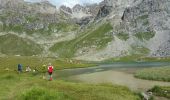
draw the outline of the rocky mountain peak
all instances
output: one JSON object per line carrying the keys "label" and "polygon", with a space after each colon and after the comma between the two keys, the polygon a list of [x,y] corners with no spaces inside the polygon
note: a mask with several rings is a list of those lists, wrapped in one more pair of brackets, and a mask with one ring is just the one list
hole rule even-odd
{"label": "rocky mountain peak", "polygon": [[[37,3],[29,3],[22,0],[0,0],[0,36],[6,34],[14,34],[18,36],[31,39],[36,43],[44,47],[44,51],[51,53],[56,56],[63,56],[66,52],[70,54],[69,57],[76,57],[77,59],[88,60],[86,59],[99,60],[106,59],[119,56],[125,56],[129,55],[138,54],[144,56],[159,56],[163,57],[170,56],[170,47],[169,43],[170,39],[170,4],[169,0],[105,0],[98,4],[93,4],[83,5],[78,4],[71,8],[63,5],[58,9],[53,5],[46,1],[47,0]],[[1,42],[0,45],[0,53],[4,53],[1,50]],[[45,42],[46,38],[48,41],[49,37],[51,41]],[[62,43],[57,43],[62,41]],[[71,44],[71,46],[67,46]]]}
{"label": "rocky mountain peak", "polygon": [[88,12],[86,8],[85,7],[80,5],[81,4],[76,4],[72,9],[73,12],[82,12],[80,11],[87,13]]}

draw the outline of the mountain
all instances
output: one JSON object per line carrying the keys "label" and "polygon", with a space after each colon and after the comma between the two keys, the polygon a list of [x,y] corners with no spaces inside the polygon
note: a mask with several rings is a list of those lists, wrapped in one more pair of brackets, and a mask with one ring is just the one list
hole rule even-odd
{"label": "mountain", "polygon": [[166,0],[105,0],[98,4],[88,4],[83,6],[78,4],[71,8],[67,7],[63,5],[58,9],[53,5],[46,1],[38,3],[30,3],[23,0],[4,0],[0,0],[0,36],[1,40],[0,45],[0,55],[6,56],[7,55],[23,55],[30,56],[34,55],[41,56],[51,56],[56,57],[71,58],[83,60],[98,61],[115,58],[128,57],[142,58],[145,57],[170,57],[170,2]]}

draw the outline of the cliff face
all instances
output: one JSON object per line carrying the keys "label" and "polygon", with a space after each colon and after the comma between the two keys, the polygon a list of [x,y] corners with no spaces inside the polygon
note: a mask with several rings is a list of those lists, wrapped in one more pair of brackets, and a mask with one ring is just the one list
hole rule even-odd
{"label": "cliff face", "polygon": [[116,57],[116,58],[122,56],[129,56],[138,55],[142,57],[146,56],[157,57],[165,57],[170,56],[170,49],[169,45],[170,39],[170,17],[170,1],[166,0],[125,0],[127,1],[121,0],[105,0],[99,5],[102,5],[96,17],[96,18],[103,19],[103,18],[109,20],[111,23],[113,27],[113,35],[114,39],[110,42],[108,44],[105,48],[97,52],[95,50],[80,57],[77,58],[80,59],[85,59],[94,60]]}
{"label": "cliff face", "polygon": [[121,18],[120,28],[124,27],[123,28],[121,31],[122,31],[125,33],[127,33],[137,37],[138,38],[143,40],[144,46],[150,49],[151,50],[150,55],[155,56],[169,56],[169,48],[170,32],[170,9],[170,2],[167,0],[136,0],[133,5],[134,6],[128,7],[126,8]]}
{"label": "cliff face", "polygon": [[[64,6],[62,6],[58,9],[53,5],[48,2],[32,3],[24,2],[24,0],[0,0],[0,37],[12,37],[9,35],[14,35],[21,40],[28,39],[27,43],[24,40],[25,45],[31,44],[35,45],[39,45],[37,49],[41,50],[41,53],[37,53],[33,52],[29,55],[36,54],[49,56],[66,57],[72,57],[77,59],[88,60],[102,60],[116,57],[129,56],[137,55],[141,57],[151,56],[152,57],[165,57],[170,56],[170,0],[105,0],[98,4],[94,4],[88,5],[83,6],[78,4],[71,8]],[[3,50],[4,43],[0,43],[0,54],[20,55],[19,52],[2,52]],[[27,55],[27,51],[21,54],[23,55]],[[15,44],[17,45],[19,41],[16,41]],[[12,41],[9,41],[9,44],[12,44]],[[6,47],[7,50],[11,48]],[[25,51],[22,49],[18,51]]]}

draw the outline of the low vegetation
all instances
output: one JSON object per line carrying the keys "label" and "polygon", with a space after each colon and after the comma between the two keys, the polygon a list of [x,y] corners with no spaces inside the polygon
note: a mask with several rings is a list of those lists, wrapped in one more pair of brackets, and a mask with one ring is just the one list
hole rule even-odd
{"label": "low vegetation", "polygon": [[169,66],[167,67],[163,67],[153,68],[149,68],[141,70],[137,72],[136,71],[135,77],[143,79],[151,80],[164,81],[170,82],[170,67]]}
{"label": "low vegetation", "polygon": [[128,89],[127,88],[122,86],[102,84],[96,85],[79,83],[65,82],[66,81],[56,80],[50,81],[44,80],[39,77],[39,75],[35,76],[32,76],[31,73],[23,73],[18,75],[13,72],[9,72],[5,73],[1,73],[0,80],[1,78],[0,89],[1,89],[0,94],[0,99],[15,100],[49,100],[47,99],[54,100],[102,100],[140,100],[140,98]]}
{"label": "low vegetation", "polygon": [[117,37],[122,40],[127,41],[125,40],[129,39],[129,34],[125,33],[120,33],[115,35],[117,36]]}
{"label": "low vegetation", "polygon": [[148,18],[149,17],[147,13],[146,15],[144,15],[137,17],[137,20],[144,20]]}
{"label": "low vegetation", "polygon": [[9,34],[1,36],[0,37],[0,52],[7,55],[19,55],[30,56],[34,55],[41,54],[42,50],[42,47],[39,45],[28,39],[21,38],[15,35]]}
{"label": "low vegetation", "polygon": [[[128,55],[126,56],[113,58],[105,60],[104,62],[170,62],[170,57],[159,57],[161,58],[155,57],[146,57],[145,55],[141,54],[131,54],[133,55]],[[149,51],[147,50],[143,52]]]}
{"label": "low vegetation", "polygon": [[46,76],[46,80],[42,79],[42,77],[43,73],[36,73],[32,72],[17,74],[17,70],[16,72],[18,62],[24,65],[24,70],[26,65],[30,65],[32,69],[37,67],[39,72],[39,67],[37,66],[42,66],[42,64],[47,64],[45,63],[51,62],[55,67],[55,69],[73,68],[80,67],[86,67],[90,65],[92,65],[84,62],[65,59],[56,60],[52,58],[41,58],[43,59],[36,57],[5,57],[1,58],[0,59],[0,81],[1,79],[0,86],[0,99],[3,100],[49,100],[47,99],[54,100],[106,100],[140,100],[139,96],[132,92],[127,88],[122,86],[107,84],[100,84],[96,85],[80,83],[67,82],[62,80],[59,80],[55,74],[54,76],[54,80],[52,81],[48,81],[48,76]]}
{"label": "low vegetation", "polygon": [[145,40],[149,40],[155,36],[155,32],[139,32],[134,35],[134,36],[143,41]]}
{"label": "low vegetation", "polygon": [[132,49],[130,53],[133,55],[140,55],[141,57],[144,56],[148,55],[150,52],[151,51],[147,48],[143,46],[131,46]]}
{"label": "low vegetation", "polygon": [[89,29],[87,32],[81,33],[81,35],[74,39],[69,41],[65,41],[63,42],[57,43],[50,48],[51,51],[54,52],[58,53],[60,57],[66,58],[73,57],[77,50],[81,48],[91,48],[100,49],[106,46],[108,42],[112,41],[113,39],[112,35],[113,34],[109,33],[112,29],[112,26],[108,23],[104,23],[106,24],[103,24],[97,28],[89,31]]}
{"label": "low vegetation", "polygon": [[50,32],[54,32],[54,30],[59,31],[66,32],[73,31],[77,30],[79,26],[75,24],[71,24],[64,22],[59,22],[61,23],[50,24],[49,26],[49,30]]}
{"label": "low vegetation", "polygon": [[53,67],[54,65],[55,70],[61,69],[80,68],[93,66],[97,66],[94,64],[93,64],[86,62],[76,60],[64,59],[47,58],[43,57],[17,57],[10,56],[12,57],[0,57],[0,69],[2,70],[7,69],[12,70],[16,70],[17,68],[17,66],[20,62],[24,67],[23,66],[24,70],[26,66],[30,66],[32,70],[33,69],[41,70],[41,67],[44,65],[48,66],[47,65],[48,63],[52,63]]}
{"label": "low vegetation", "polygon": [[156,86],[154,87],[149,91],[153,92],[154,95],[159,96],[165,97],[170,99],[170,87],[162,86]]}

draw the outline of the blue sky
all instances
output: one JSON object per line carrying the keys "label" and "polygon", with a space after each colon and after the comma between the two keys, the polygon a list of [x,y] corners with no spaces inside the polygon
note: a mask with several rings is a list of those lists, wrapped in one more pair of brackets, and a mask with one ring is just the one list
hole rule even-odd
{"label": "blue sky", "polygon": [[[76,4],[81,4],[88,3],[92,4],[90,3],[98,3],[104,0],[47,0],[50,2],[54,5],[58,6],[57,7],[61,5],[65,5],[71,7],[72,7]],[[26,0],[25,1],[31,2],[35,2],[46,1],[44,0]]]}

